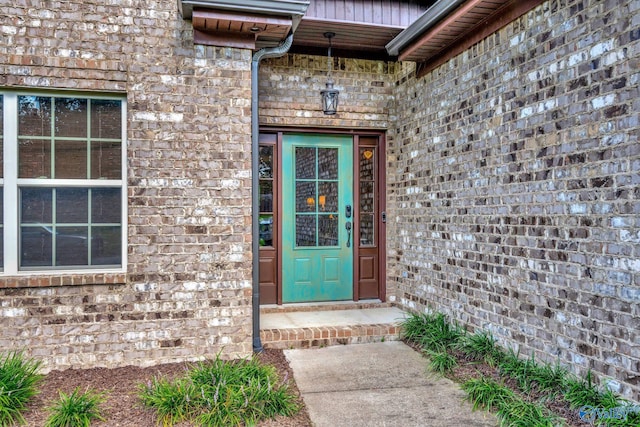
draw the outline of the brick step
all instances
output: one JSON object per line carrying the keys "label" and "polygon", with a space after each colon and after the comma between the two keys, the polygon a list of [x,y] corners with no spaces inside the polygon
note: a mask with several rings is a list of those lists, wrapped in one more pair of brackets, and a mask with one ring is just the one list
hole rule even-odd
{"label": "brick step", "polygon": [[280,349],[320,347],[396,340],[400,339],[401,323],[407,314],[399,309],[390,305],[378,305],[365,308],[361,306],[335,309],[323,305],[322,310],[308,311],[285,310],[273,312],[261,312],[261,339],[263,347]]}

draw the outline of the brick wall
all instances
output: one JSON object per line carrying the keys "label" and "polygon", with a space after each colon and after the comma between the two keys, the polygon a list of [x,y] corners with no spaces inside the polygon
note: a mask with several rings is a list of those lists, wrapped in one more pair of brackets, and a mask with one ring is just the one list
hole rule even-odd
{"label": "brick wall", "polygon": [[251,354],[250,99],[250,51],[197,46],[193,46],[191,23],[180,18],[175,1],[117,1],[57,1],[11,2],[0,7],[0,88],[66,89],[126,93],[128,102],[128,274],[106,274],[0,277],[0,349],[24,348],[31,355],[44,359],[47,367],[143,365],[213,356],[222,350],[229,357]]}
{"label": "brick wall", "polygon": [[324,89],[327,78],[327,57],[289,54],[279,58],[266,60],[261,63],[259,85],[260,124],[276,126],[321,127],[339,128],[343,130],[358,129],[388,129],[393,118],[390,114],[390,104],[392,100],[396,74],[412,65],[399,63],[341,58],[333,58],[334,62],[332,74],[336,89],[340,90],[338,113],[334,116],[324,115],[322,111],[320,91]]}
{"label": "brick wall", "polygon": [[395,112],[397,119],[389,133],[388,196],[389,281],[397,286],[397,300],[413,310],[440,309],[468,326],[491,330],[503,345],[520,348],[524,356],[533,353],[538,360],[559,361],[584,374],[589,368],[609,382],[612,389],[637,400],[640,395],[640,222],[640,1],[555,1],[545,3],[422,78],[398,78]]}

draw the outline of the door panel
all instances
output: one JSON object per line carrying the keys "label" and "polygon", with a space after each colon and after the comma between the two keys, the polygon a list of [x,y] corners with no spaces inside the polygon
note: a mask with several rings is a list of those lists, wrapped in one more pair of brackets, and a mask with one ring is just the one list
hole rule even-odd
{"label": "door panel", "polygon": [[347,206],[353,207],[353,169],[352,136],[295,135],[287,134],[282,137],[282,191],[283,195],[282,214],[282,266],[282,302],[329,301],[353,299],[353,216],[351,212],[347,215]]}

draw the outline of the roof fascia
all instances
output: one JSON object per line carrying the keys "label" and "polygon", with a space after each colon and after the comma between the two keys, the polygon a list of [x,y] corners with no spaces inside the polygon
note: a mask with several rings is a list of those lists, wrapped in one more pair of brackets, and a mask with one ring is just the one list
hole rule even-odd
{"label": "roof fascia", "polygon": [[428,9],[413,23],[388,43],[385,47],[390,56],[396,56],[414,40],[441,20],[457,7],[467,0],[439,0]]}
{"label": "roof fascia", "polygon": [[302,17],[306,12],[311,0],[244,0],[240,1],[236,0],[179,0],[179,4],[183,19],[192,19],[193,8],[214,9],[218,9],[231,10],[237,12],[257,14],[278,15],[295,16]]}

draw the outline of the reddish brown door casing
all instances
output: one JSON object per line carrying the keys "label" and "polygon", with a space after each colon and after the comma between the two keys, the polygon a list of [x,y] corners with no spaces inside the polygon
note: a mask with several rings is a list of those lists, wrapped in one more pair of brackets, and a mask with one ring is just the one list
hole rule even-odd
{"label": "reddish brown door casing", "polygon": [[281,229],[282,189],[280,161],[282,136],[285,132],[297,133],[326,133],[351,135],[354,139],[354,187],[353,191],[354,267],[354,300],[378,299],[386,301],[385,225],[383,218],[385,207],[385,146],[384,135],[380,132],[352,131],[331,131],[280,129],[264,129],[260,136],[260,146],[272,148],[272,178],[261,179],[261,194],[268,198],[264,191],[272,182],[271,210],[265,210],[261,202],[261,217],[272,215],[272,241],[260,245],[259,275],[260,289],[260,304],[282,304],[281,241],[279,233]]}

